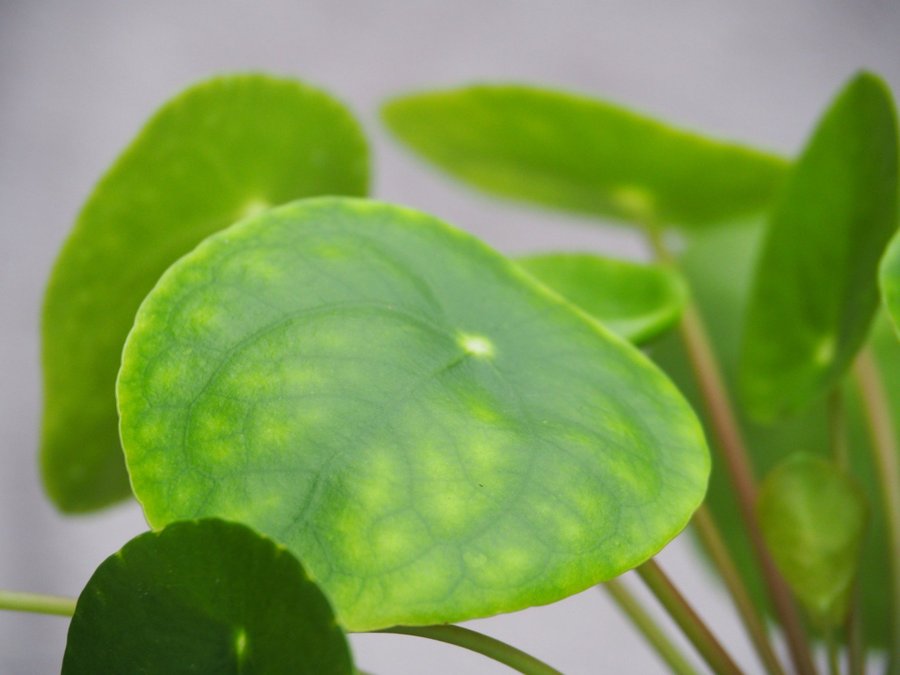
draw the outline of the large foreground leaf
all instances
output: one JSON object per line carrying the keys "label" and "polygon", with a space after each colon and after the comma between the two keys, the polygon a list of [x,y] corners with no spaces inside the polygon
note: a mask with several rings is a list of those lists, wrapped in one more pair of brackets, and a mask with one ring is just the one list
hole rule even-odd
{"label": "large foreground leaf", "polygon": [[880,269],[880,280],[882,295],[887,309],[899,334],[900,334],[900,232],[895,236],[882,261]]}
{"label": "large foreground leaf", "polygon": [[757,511],[762,532],[776,564],[790,586],[817,624],[826,629],[839,627],[845,620],[850,592],[858,570],[868,508],[865,497],[857,484],[832,462],[813,456],[800,454],[791,457],[780,464],[766,477],[761,486],[757,503]]}
{"label": "large foreground leaf", "polygon": [[[695,238],[681,260],[681,265],[710,332],[717,355],[724,368],[729,387],[734,393],[740,341],[754,262],[759,252],[762,231],[759,226],[752,226],[711,231]],[[885,646],[890,625],[889,596],[885,591],[884,580],[890,577],[884,509],[877,505],[880,495],[880,484],[870,445],[870,439],[855,386],[848,382],[844,388],[847,411],[848,445],[853,476],[859,480],[870,500],[870,523],[863,549],[860,582],[866,639],[870,644]],[[788,456],[800,450],[828,458],[831,453],[826,405],[819,401],[801,414],[773,425],[757,424],[739,409],[741,426],[744,430],[757,476],[764,476]],[[765,609],[767,601],[727,475],[719,463],[714,463],[707,500],[758,604]],[[888,392],[890,410],[895,412],[894,428],[900,432],[900,356],[896,336],[886,320],[878,320],[869,341]],[[664,367],[699,410],[703,409],[686,356],[674,334],[651,346],[654,359]]]}
{"label": "large foreground leaf", "polygon": [[351,629],[450,622],[551,602],[614,576],[648,559],[683,528],[705,493],[709,459],[697,418],[667,379],[641,353],[544,289],[515,265],[471,237],[419,212],[361,200],[319,199],[272,210],[210,238],[166,273],[142,306],[126,347],[118,386],[123,442],[135,491],[153,527],[179,519],[213,515],[245,522],[289,546],[327,591],[343,624]]}
{"label": "large foreground leaf", "polygon": [[79,598],[69,631],[62,672],[66,675],[129,673],[179,675],[350,675],[354,672],[347,642],[322,591],[309,579],[295,557],[281,547],[244,526],[217,520],[175,523],[160,532],[141,534],[99,566]]}
{"label": "large foreground leaf", "polygon": [[671,328],[679,319],[687,296],[686,287],[678,275],[668,266],[638,264],[586,254],[557,253],[530,256],[518,259],[518,263],[543,283],[600,321],[611,330],[629,341],[640,344],[647,342]]}
{"label": "large foreground leaf", "polygon": [[746,325],[741,368],[742,391],[749,411],[766,422],[782,415],[796,413],[825,393],[842,377],[866,337],[879,304],[877,265],[897,225],[898,144],[896,115],[888,88],[876,77],[862,73],[845,88],[823,118],[789,176],[786,187],[773,211],[757,269]]}
{"label": "large foreground leaf", "polygon": [[417,152],[461,180],[491,193],[587,214],[624,220],[674,224],[693,228],[706,226],[765,209],[782,180],[786,164],[779,158],[733,144],[707,139],[602,101],[566,93],[517,85],[485,85],[399,97],[383,108],[383,119],[396,136]]}
{"label": "large foreground leaf", "polygon": [[323,194],[364,194],[367,181],[367,149],[356,122],[340,104],[321,92],[292,81],[254,75],[220,77],[191,88],[161,108],[93,190],[56,262],[47,291],[43,316],[44,411],[41,458],[44,481],[51,499],[64,511],[86,511],[107,505],[130,494],[118,437],[114,390],[121,349],[139,304],[165,269],[210,233],[231,224],[248,213],[304,196]]}

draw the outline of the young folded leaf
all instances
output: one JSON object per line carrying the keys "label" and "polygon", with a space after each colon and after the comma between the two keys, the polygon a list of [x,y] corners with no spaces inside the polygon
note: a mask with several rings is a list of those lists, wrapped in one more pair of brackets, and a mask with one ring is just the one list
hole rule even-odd
{"label": "young folded leaf", "polygon": [[220,675],[224,673],[271,675],[351,675],[355,673],[347,641],[323,592],[307,576],[297,559],[282,547],[242,525],[215,520],[175,523],[158,532],[139,535],[100,565],[81,594],[70,626],[62,670],[62,675],[94,675],[98,673],[156,673],[170,675]]}
{"label": "young folded leaf", "polygon": [[516,85],[479,85],[452,90],[409,95],[389,101],[383,108],[383,119],[392,132],[411,148],[457,178],[490,193],[581,213],[643,224],[670,224],[691,228],[704,227],[766,209],[787,168],[783,159],[730,143],[708,139],[670,126],[610,103],[568,93]]}
{"label": "young folded leaf", "polygon": [[898,145],[896,115],[889,91],[878,77],[863,72],[847,85],[822,119],[790,175],[771,216],[762,254],[756,268],[754,287],[746,321],[741,367],[741,389],[751,414],[764,421],[800,412],[838,383],[864,341],[878,306],[877,265],[897,225],[898,171]]}
{"label": "young folded leaf", "polygon": [[83,209],[56,262],[46,294],[42,323],[45,402],[41,446],[42,475],[48,494],[63,512],[87,511],[108,505],[131,494],[119,442],[114,395],[115,380],[124,341],[140,302],[166,268],[206,236],[253,212],[304,196],[324,194],[364,195],[367,183],[367,148],[359,127],[345,108],[326,94],[296,82],[259,75],[224,76],[191,87],[160,109],[97,185]]}
{"label": "young folded leaf", "polygon": [[763,535],[778,568],[815,623],[825,630],[840,627],[846,616],[850,590],[857,575],[868,510],[865,495],[855,482],[834,463],[820,458],[804,455],[794,455],[771,472],[762,483],[758,497],[757,510]]}
{"label": "young folded leaf", "polygon": [[900,233],[897,233],[892,241],[882,261],[880,269],[880,277],[881,289],[884,303],[898,333],[900,335]]}
{"label": "young folded leaf", "polygon": [[335,198],[301,201],[251,218],[210,238],[170,268],[142,305],[126,346],[118,384],[123,443],[135,492],[154,528],[185,517],[218,516],[247,523],[289,546],[326,590],[343,625],[353,630],[453,622],[552,602],[617,575],[651,557],[684,527],[703,498],[710,465],[700,423],[675,388],[641,353],[556,296],[508,260],[475,239],[425,214],[380,203]]}
{"label": "young folded leaf", "polygon": [[633,263],[587,254],[559,253],[530,256],[517,259],[518,264],[550,288],[598,320],[613,332],[636,344],[645,344],[673,327],[680,317],[687,297],[687,288],[678,274],[669,267]]}

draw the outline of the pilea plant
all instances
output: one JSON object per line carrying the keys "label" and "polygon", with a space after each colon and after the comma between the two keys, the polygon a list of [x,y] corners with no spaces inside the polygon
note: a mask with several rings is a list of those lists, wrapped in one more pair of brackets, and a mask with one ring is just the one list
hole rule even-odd
{"label": "pilea plant", "polygon": [[528,654],[452,623],[552,602],[595,585],[605,588],[674,673],[696,673],[698,660],[677,648],[617,576],[634,568],[714,673],[742,671],[652,558],[689,523],[733,601],[759,656],[751,672],[815,674],[817,645],[825,645],[831,673],[861,673],[879,658],[896,674],[900,624],[900,514],[897,463],[900,365],[900,255],[896,113],[888,90],[876,76],[861,73],[842,90],[794,161],[689,133],[594,99],[522,86],[481,86],[401,97],[386,104],[383,120],[401,141],[452,175],[490,193],[639,227],[657,261],[640,265],[582,252],[548,252],[510,260],[464,232],[423,213],[367,199],[367,143],[352,116],[327,94],[293,81],[258,75],[225,76],[194,86],[162,108],[99,183],[82,212],[50,276],[43,316],[45,405],[40,462],[48,495],[64,513],[85,513],[136,496],[151,528],[100,565],[77,600],[0,591],[0,608],[72,615],[62,671],[72,673],[354,673],[346,631],[390,631],[452,642],[526,673],[557,672]]}

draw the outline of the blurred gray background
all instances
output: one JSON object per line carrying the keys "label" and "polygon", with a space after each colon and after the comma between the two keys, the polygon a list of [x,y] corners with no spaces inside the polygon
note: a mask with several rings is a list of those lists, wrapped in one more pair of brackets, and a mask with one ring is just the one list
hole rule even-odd
{"label": "blurred gray background", "polygon": [[[651,2],[644,0],[460,0],[440,3],[424,1],[274,0],[0,0],[0,588],[77,595],[97,564],[146,527],[137,506],[129,503],[92,517],[63,518],[44,500],[35,462],[40,405],[38,316],[43,286],[54,256],[95,180],[158,105],[189,83],[214,73],[254,69],[295,76],[327,89],[351,105],[374,140],[374,195],[431,211],[507,252],[582,247],[640,257],[640,243],[625,231],[486,200],[438,177],[399,150],[378,127],[378,102],[397,92],[483,80],[512,80],[545,83],[606,97],[701,130],[793,154],[819,112],[844,79],[862,66],[879,72],[900,92],[900,4],[895,0],[788,0]],[[530,651],[567,673],[657,673],[663,669],[602,593],[594,589],[558,604],[476,622],[475,627]],[[355,635],[353,645],[360,667],[382,675],[409,673],[503,673],[505,669],[479,656],[418,638]],[[0,674],[58,673],[67,624],[65,619],[0,613]],[[758,670],[725,596],[707,576],[684,537],[668,547],[660,559],[750,673]]]}

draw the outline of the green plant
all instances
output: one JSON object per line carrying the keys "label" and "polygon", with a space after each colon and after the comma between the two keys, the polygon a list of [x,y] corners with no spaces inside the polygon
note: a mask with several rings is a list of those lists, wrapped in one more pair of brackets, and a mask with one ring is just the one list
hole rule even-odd
{"label": "green plant", "polygon": [[[890,94],[877,77],[861,73],[842,90],[795,161],[700,137],[592,99],[520,86],[483,86],[397,98],[383,109],[387,126],[405,143],[452,174],[488,192],[637,226],[659,260],[647,266],[580,253],[552,253],[511,260],[430,215],[361,198],[367,190],[367,145],[353,117],[327,95],[294,82],[257,75],[223,77],[195,86],[162,108],[99,184],[60,255],[47,290],[44,318],[45,419],[41,455],[47,493],[63,512],[88,512],[134,494],[152,527],[102,564],[77,600],[0,591],[0,608],[73,615],[62,672],[354,673],[344,631],[392,631],[446,641],[483,653],[527,674],[557,672],[515,648],[449,623],[545,604],[601,583],[675,673],[694,673],[694,667],[616,577],[635,568],[714,673],[741,672],[652,558],[690,522],[735,603],[767,673],[789,671],[773,650],[766,615],[782,628],[793,672],[815,673],[810,646],[820,638],[828,647],[831,673],[842,672],[839,649],[846,644],[847,672],[861,673],[869,651],[900,648],[900,516],[897,465],[900,353],[895,332],[879,314],[879,283],[886,313],[900,323],[898,211],[898,127]],[[703,425],[723,462],[711,465]]]}

